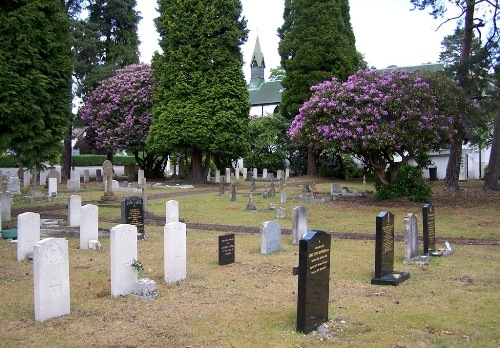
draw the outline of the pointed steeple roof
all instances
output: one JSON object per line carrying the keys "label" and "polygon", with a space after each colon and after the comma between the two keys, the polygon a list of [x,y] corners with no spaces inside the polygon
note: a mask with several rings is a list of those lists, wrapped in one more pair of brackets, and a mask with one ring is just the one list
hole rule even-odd
{"label": "pointed steeple roof", "polygon": [[265,68],[265,65],[264,56],[261,49],[260,44],[259,37],[257,36],[255,45],[252,57],[251,63],[251,67],[258,67]]}
{"label": "pointed steeple roof", "polygon": [[261,49],[258,34],[257,36],[255,46],[250,65],[251,69],[251,75],[249,87],[251,89],[258,89],[263,82],[265,81],[264,77],[265,69],[265,65],[264,56]]}

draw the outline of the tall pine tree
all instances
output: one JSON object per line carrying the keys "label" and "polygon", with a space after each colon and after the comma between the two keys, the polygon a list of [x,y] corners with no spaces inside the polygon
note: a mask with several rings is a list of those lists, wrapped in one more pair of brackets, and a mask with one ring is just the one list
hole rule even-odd
{"label": "tall pine tree", "polygon": [[[279,51],[282,66],[286,75],[282,82],[284,89],[280,106],[281,114],[290,121],[297,115],[300,107],[311,95],[310,87],[322,81],[331,79],[333,75],[344,81],[357,70],[360,64],[359,55],[355,47],[355,37],[351,26],[348,0],[285,0],[284,16],[284,24],[277,30],[280,38]],[[316,163],[314,153],[314,144],[308,144],[308,174],[312,175],[317,174]]]}
{"label": "tall pine tree", "polygon": [[[247,88],[242,69],[243,58],[240,47],[247,39],[246,21],[241,15],[243,9],[239,0],[159,0],[160,15],[156,22],[160,37],[160,46],[163,53],[154,57],[152,65],[158,84],[154,93],[155,105],[152,124],[148,140],[149,148],[159,153],[173,151],[186,152],[190,158],[191,167],[188,178],[195,182],[202,181],[206,176],[211,157],[237,158],[245,154],[248,140],[249,103]],[[206,162],[202,164],[203,155]]]}
{"label": "tall pine tree", "polygon": [[9,150],[23,166],[30,168],[39,167],[45,162],[52,161],[60,154],[61,144],[68,126],[69,114],[72,59],[70,48],[70,26],[63,2],[59,0],[3,0],[0,5],[0,151]]}

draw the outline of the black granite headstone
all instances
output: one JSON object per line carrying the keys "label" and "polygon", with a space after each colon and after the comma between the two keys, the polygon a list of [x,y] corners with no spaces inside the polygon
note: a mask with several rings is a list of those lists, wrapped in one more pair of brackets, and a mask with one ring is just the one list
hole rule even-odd
{"label": "black granite headstone", "polygon": [[223,235],[218,237],[219,245],[219,265],[225,265],[230,264],[235,262],[235,234],[229,234],[227,235]]}
{"label": "black granite headstone", "polygon": [[376,218],[376,234],[375,257],[375,276],[371,280],[371,284],[378,285],[391,285],[395,286],[409,278],[410,274],[407,272],[396,272],[393,270],[394,260],[394,216],[392,213],[383,211]]}
{"label": "black granite headstone", "polygon": [[133,225],[137,227],[138,239],[143,239],[144,235],[144,216],[143,201],[142,197],[136,196],[127,197],[121,201],[121,223]]}
{"label": "black granite headstone", "polygon": [[435,232],[435,225],[434,206],[431,204],[424,204],[422,209],[423,215],[423,238],[424,254],[428,254],[436,251]]}
{"label": "black granite headstone", "polygon": [[323,323],[328,321],[329,287],[330,263],[330,256],[331,236],[323,231],[309,231],[299,242],[298,292],[297,311],[297,321],[296,330],[301,332],[308,333],[314,330]]}

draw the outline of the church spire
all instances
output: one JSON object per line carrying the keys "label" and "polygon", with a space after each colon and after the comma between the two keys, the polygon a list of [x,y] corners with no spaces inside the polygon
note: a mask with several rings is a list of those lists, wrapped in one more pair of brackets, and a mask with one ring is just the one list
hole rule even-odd
{"label": "church spire", "polygon": [[250,65],[251,69],[251,73],[250,86],[252,88],[259,88],[264,81],[264,77],[265,65],[264,56],[261,49],[258,34],[256,40],[256,41],[251,61]]}

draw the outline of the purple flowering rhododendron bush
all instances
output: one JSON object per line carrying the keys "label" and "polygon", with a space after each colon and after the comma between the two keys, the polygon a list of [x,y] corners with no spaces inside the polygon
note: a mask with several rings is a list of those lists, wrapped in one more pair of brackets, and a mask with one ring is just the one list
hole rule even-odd
{"label": "purple flowering rhododendron bush", "polygon": [[82,117],[96,134],[96,146],[105,149],[117,149],[128,150],[136,153],[144,149],[151,122],[153,105],[152,92],[154,81],[153,73],[150,66],[145,64],[134,64],[123,69],[117,70],[115,75],[101,82],[84,100],[84,107],[82,113]]}
{"label": "purple flowering rhododendron bush", "polygon": [[[330,81],[326,81],[312,87],[313,94],[309,100],[303,104],[289,129],[289,134],[292,139],[297,140],[320,142],[343,153],[353,154],[375,173],[383,184],[387,185],[394,179],[400,166],[412,159],[419,161],[428,151],[437,150],[448,144],[455,131],[457,122],[456,115],[448,115],[440,109],[439,98],[429,83],[415,72],[408,73],[404,71],[378,72],[374,70],[360,70],[343,83],[339,82],[335,77]],[[395,155],[401,156],[401,162],[394,162]],[[387,170],[390,174],[388,180],[385,174]]]}

